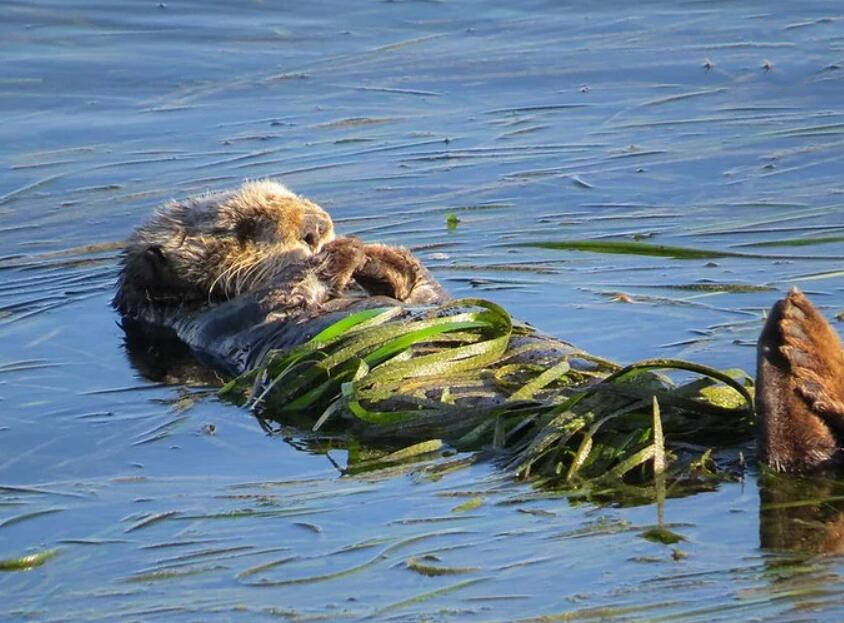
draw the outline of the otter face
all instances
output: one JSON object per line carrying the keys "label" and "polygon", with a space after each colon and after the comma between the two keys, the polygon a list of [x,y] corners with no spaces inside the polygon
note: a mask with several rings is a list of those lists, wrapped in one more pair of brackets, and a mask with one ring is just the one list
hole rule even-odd
{"label": "otter face", "polygon": [[174,304],[223,300],[270,286],[275,276],[288,266],[299,263],[320,251],[324,245],[334,239],[334,229],[329,215],[315,203],[296,195],[274,181],[247,182],[237,191],[205,196],[168,204],[149,222],[137,230],[130,239],[124,253],[123,264],[113,305],[124,314],[130,314],[151,303]]}

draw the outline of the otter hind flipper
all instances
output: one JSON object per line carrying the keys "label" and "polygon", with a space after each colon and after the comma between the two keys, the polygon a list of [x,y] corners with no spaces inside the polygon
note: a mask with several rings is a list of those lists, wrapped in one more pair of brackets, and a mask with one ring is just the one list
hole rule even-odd
{"label": "otter hind flipper", "polygon": [[799,289],[792,289],[785,301],[782,324],[784,344],[779,348],[789,362],[795,376],[796,389],[815,411],[828,418],[830,424],[840,431],[844,431],[844,351],[839,336]]}
{"label": "otter hind flipper", "polygon": [[760,423],[760,450],[762,460],[779,471],[808,471],[830,465],[837,461],[841,444],[838,436],[844,431],[844,412],[841,408],[844,396],[841,375],[844,371],[844,355],[839,338],[823,317],[799,290],[793,289],[785,298],[774,305],[759,339],[756,391],[756,408]]}

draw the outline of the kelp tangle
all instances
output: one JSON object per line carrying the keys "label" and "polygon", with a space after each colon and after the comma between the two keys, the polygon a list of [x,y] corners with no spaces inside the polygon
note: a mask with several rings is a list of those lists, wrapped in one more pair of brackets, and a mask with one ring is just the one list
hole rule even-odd
{"label": "kelp tangle", "polygon": [[[343,430],[353,438],[386,446],[442,439],[458,450],[495,449],[517,476],[572,489],[587,487],[594,492],[636,485],[648,497],[656,473],[679,483],[700,482],[714,475],[707,447],[734,447],[753,438],[752,380],[741,370],[720,371],[680,360],[651,359],[624,366],[592,355],[517,322],[500,306],[481,299],[461,299],[433,308],[415,310],[397,307],[364,310],[341,319],[301,346],[270,353],[263,364],[228,383],[220,394],[251,408],[260,417],[318,430]],[[685,382],[680,385],[664,374],[673,371],[684,372]]]}

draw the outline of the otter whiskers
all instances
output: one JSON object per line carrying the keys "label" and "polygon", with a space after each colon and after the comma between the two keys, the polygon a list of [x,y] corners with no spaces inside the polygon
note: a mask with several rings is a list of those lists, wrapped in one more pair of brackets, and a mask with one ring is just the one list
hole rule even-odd
{"label": "otter whiskers", "polygon": [[258,249],[248,249],[218,275],[210,285],[208,289],[208,301],[212,301],[215,286],[221,286],[223,296],[229,298],[264,287],[268,287],[272,280],[293,262],[289,261],[286,257],[289,253],[277,253],[268,255],[265,251]]}
{"label": "otter whiskers", "polygon": [[241,256],[234,262],[224,269],[214,280],[210,285],[208,289],[208,302],[211,303],[215,287],[220,283],[223,296],[227,298],[238,295],[244,291],[244,273],[248,274],[261,259],[256,253],[250,256]]}

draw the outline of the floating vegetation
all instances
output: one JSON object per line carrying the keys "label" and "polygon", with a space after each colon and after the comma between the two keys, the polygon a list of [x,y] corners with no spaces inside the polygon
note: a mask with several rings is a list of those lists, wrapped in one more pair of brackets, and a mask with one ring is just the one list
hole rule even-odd
{"label": "floating vegetation", "polygon": [[844,242],[844,236],[821,236],[819,237],[811,237],[771,240],[759,242],[744,243],[736,245],[738,247],[777,247],[786,246],[793,247],[806,246]]}
{"label": "floating vegetation", "polygon": [[478,508],[483,505],[484,501],[482,497],[473,497],[465,502],[458,505],[452,508],[452,512],[465,512],[473,510]]}
{"label": "floating vegetation", "polygon": [[6,559],[0,559],[0,571],[26,571],[42,565],[59,553],[58,547],[21,556],[16,558]]}
{"label": "floating vegetation", "polygon": [[179,579],[200,574],[205,573],[221,568],[217,566],[196,566],[198,567],[170,568],[154,569],[149,571],[138,573],[124,578],[122,582],[131,583],[146,583],[160,581]]}
{"label": "floating vegetation", "polygon": [[[515,323],[499,305],[481,299],[461,299],[427,311],[414,312],[397,308],[364,310],[335,323],[303,345],[271,354],[263,365],[226,384],[221,393],[252,408],[260,417],[346,433],[353,449],[359,440],[389,446],[405,440],[417,443],[392,453],[366,457],[358,450],[350,450],[350,470],[357,472],[440,451],[443,439],[461,451],[490,447],[506,453],[508,465],[521,477],[575,489],[589,489],[599,496],[635,483],[649,482],[656,471],[674,480],[701,479],[701,470],[691,469],[701,455],[674,450],[664,439],[702,443],[728,447],[753,437],[751,385],[748,375],[739,370],[722,371],[674,359],[650,359],[623,367],[535,333],[531,328]],[[679,385],[657,370],[690,373],[700,378]],[[653,498],[651,489],[636,487],[634,497]]]}
{"label": "floating vegetation", "polygon": [[478,571],[478,567],[448,567],[440,565],[429,564],[429,560],[439,560],[435,557],[429,555],[420,557],[410,557],[406,563],[406,567],[410,570],[431,577],[446,575],[455,575],[469,573]]}
{"label": "floating vegetation", "polygon": [[817,256],[813,257],[803,256],[768,255],[664,245],[659,245],[635,241],[601,240],[564,240],[562,241],[541,241],[518,243],[511,246],[560,250],[571,250],[610,254],[636,255],[668,258],[675,259],[714,259],[731,257],[735,258],[756,259],[806,259],[840,261],[841,256]]}
{"label": "floating vegetation", "polygon": [[668,545],[675,544],[687,540],[683,536],[674,532],[663,526],[654,526],[643,531],[640,535],[643,539]]}
{"label": "floating vegetation", "polygon": [[391,611],[406,607],[406,606],[418,604],[454,591],[488,580],[488,577],[480,577],[459,582],[440,588],[413,596],[409,598],[388,605],[378,609],[372,614],[373,617],[381,615]]}
{"label": "floating vegetation", "polygon": [[521,243],[514,246],[560,250],[573,250],[600,253],[636,255],[663,257],[675,259],[714,259],[728,257],[759,257],[746,254],[731,252],[652,244],[640,242],[592,240],[571,240],[567,241],[541,241]]}
{"label": "floating vegetation", "polygon": [[[749,293],[773,291],[777,289],[771,286],[740,283],[730,283],[701,281],[696,283],[682,284],[637,285],[634,287],[676,290],[707,293],[712,292]],[[630,288],[634,284],[625,284]]]}

